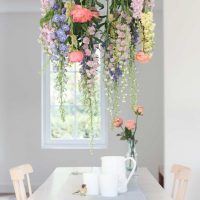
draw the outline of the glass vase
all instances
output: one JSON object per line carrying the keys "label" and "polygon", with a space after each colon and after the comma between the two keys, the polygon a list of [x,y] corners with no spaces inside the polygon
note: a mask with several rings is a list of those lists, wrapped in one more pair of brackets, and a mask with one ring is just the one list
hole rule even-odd
{"label": "glass vase", "polygon": [[[137,141],[135,139],[131,139],[127,141],[128,143],[128,151],[126,155],[126,157],[132,157],[136,162],[136,169],[137,171],[137,166],[138,162],[137,164],[138,160],[137,161],[138,157],[136,150],[136,145]],[[131,160],[127,162],[126,167],[128,171],[131,171],[133,168],[133,162],[132,164]]]}

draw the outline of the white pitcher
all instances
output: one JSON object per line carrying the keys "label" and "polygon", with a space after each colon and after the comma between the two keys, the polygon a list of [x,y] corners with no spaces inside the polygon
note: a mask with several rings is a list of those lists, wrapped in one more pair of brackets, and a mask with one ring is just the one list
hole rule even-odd
{"label": "white pitcher", "polygon": [[[101,158],[102,164],[102,173],[109,174],[113,174],[117,176],[118,180],[118,192],[121,193],[127,192],[127,186],[131,178],[134,174],[136,167],[136,161],[131,157],[127,157],[127,158],[120,156],[106,156]],[[133,162],[133,167],[132,171],[131,171],[129,176],[127,178],[126,171],[126,161],[127,161],[130,160]]]}

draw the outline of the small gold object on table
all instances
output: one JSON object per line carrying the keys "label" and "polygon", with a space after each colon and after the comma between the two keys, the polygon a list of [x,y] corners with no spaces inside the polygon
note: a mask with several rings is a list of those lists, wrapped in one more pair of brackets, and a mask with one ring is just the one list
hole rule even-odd
{"label": "small gold object on table", "polygon": [[79,194],[81,196],[86,196],[87,192],[87,189],[86,184],[82,184],[80,190],[77,190],[79,191],[72,193],[75,194]]}

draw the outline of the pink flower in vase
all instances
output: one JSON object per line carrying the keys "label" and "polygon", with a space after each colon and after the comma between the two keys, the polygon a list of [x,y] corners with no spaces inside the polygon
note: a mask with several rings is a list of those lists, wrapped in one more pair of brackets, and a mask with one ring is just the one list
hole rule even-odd
{"label": "pink flower in vase", "polygon": [[134,105],[134,112],[138,115],[143,115],[144,113],[144,107],[140,105],[136,105],[135,107]]}
{"label": "pink flower in vase", "polygon": [[131,130],[135,128],[136,124],[134,120],[127,120],[125,123],[125,127],[129,130]]}
{"label": "pink flower in vase", "polygon": [[123,119],[121,118],[116,118],[113,123],[113,124],[115,127],[119,127],[122,126],[123,122]]}
{"label": "pink flower in vase", "polygon": [[68,55],[69,59],[69,62],[73,62],[71,63],[76,62],[81,62],[83,60],[84,56],[83,52],[81,51],[72,51],[74,52],[70,52]]}

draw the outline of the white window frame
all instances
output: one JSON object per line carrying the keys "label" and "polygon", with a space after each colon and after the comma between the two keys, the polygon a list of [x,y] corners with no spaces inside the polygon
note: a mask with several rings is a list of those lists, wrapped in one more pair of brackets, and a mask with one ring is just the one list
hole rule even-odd
{"label": "white window frame", "polygon": [[[100,109],[101,115],[100,138],[94,140],[91,147],[91,143],[91,142],[89,138],[81,139],[66,139],[68,140],[60,139],[51,139],[50,120],[50,69],[49,65],[42,73],[42,81],[41,79],[42,87],[41,93],[42,101],[41,107],[42,113],[42,134],[41,143],[42,149],[89,149],[92,147],[94,149],[106,149],[107,147],[107,140],[108,134],[107,136],[108,131],[106,127],[108,127],[108,121],[106,113],[106,109],[105,92],[103,86],[103,77],[101,77],[100,92],[100,104],[101,108]],[[42,52],[42,66],[46,66],[47,64],[47,57]]]}

